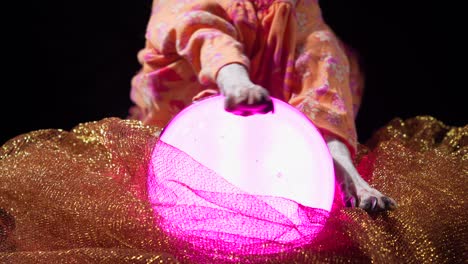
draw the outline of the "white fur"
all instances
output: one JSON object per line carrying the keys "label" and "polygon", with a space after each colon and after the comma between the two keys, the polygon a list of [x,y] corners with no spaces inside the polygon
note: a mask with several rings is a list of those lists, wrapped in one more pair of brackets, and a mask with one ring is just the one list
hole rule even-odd
{"label": "white fur", "polygon": [[327,144],[332,157],[334,161],[336,179],[340,186],[343,200],[345,201],[347,206],[354,207],[359,207],[371,211],[378,211],[392,209],[396,207],[395,201],[389,197],[385,196],[377,190],[371,187],[361,176],[356,169],[352,161],[350,153],[346,145],[336,138],[326,138]]}

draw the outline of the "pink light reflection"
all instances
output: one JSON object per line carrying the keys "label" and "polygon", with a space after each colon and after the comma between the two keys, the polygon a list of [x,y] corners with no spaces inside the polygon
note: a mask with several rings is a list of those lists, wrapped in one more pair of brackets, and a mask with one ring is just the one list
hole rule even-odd
{"label": "pink light reflection", "polygon": [[284,102],[274,99],[275,113],[245,117],[237,116],[223,111],[223,97],[216,96],[191,105],[174,118],[166,128],[154,150],[148,180],[149,196],[155,210],[163,219],[163,228],[172,235],[186,241],[199,250],[216,247],[218,254],[235,251],[241,254],[271,254],[308,243],[316,236],[323,226],[332,205],[335,185],[332,160],[321,134],[303,114]]}

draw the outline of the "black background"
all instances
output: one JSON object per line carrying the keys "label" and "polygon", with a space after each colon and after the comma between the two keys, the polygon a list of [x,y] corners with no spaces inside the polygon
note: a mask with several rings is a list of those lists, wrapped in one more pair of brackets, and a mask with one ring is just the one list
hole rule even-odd
{"label": "black background", "polygon": [[[0,132],[0,144],[14,136],[34,130],[52,128],[70,129],[81,122],[94,121],[111,116],[125,118],[131,103],[129,96],[131,78],[139,68],[136,56],[144,44],[144,35],[151,4],[149,0],[110,1],[106,0],[86,1],[51,1],[16,2],[14,7],[3,4],[2,11],[3,44],[7,44],[3,51],[3,62],[1,94],[1,108],[3,119]],[[418,115],[431,115],[449,125],[464,126],[467,122],[464,91],[466,87],[466,74],[458,69],[464,69],[460,41],[465,31],[461,23],[454,21],[463,18],[455,16],[455,7],[427,1],[385,1],[323,0],[321,5],[325,19],[340,37],[360,53],[366,77],[366,88],[361,109],[357,121],[359,138],[362,143],[377,129],[397,117],[405,119]]]}

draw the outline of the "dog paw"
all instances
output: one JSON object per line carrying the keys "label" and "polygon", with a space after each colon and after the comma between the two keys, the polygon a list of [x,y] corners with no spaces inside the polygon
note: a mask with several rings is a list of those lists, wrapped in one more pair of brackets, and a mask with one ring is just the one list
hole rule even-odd
{"label": "dog paw", "polygon": [[358,207],[368,212],[378,212],[382,211],[393,210],[397,208],[397,204],[394,199],[383,194],[382,193],[366,184],[358,184],[354,188],[350,188],[343,190],[343,198],[347,207]]}
{"label": "dog paw", "polygon": [[264,114],[269,112],[273,112],[273,103],[269,95],[268,91],[264,88],[251,82],[246,68],[242,65],[236,63],[232,63],[221,68],[217,77],[217,84],[221,92],[225,97],[225,110],[234,114],[243,116],[247,116],[255,114]]}
{"label": "dog paw", "polygon": [[347,207],[358,207],[370,212],[377,212],[381,211],[392,210],[397,207],[397,203],[391,198],[385,195],[373,188],[364,180],[356,169],[352,161],[347,145],[340,140],[330,136],[325,136],[325,138],[334,162],[336,180],[339,185],[343,201]]}
{"label": "dog paw", "polygon": [[255,114],[264,114],[273,111],[273,103],[269,95],[268,91],[264,88],[260,86],[253,84],[246,84],[239,83],[223,87],[223,94],[225,97],[225,110],[234,114],[243,116],[247,116]]}

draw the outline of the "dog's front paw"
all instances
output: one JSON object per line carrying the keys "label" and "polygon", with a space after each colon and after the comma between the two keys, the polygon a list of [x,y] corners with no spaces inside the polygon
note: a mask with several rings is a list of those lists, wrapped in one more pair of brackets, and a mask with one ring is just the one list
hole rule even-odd
{"label": "dog's front paw", "polygon": [[344,202],[347,207],[358,207],[363,209],[369,212],[378,212],[382,211],[393,210],[397,208],[397,204],[394,199],[383,194],[377,190],[371,187],[367,184],[357,183],[353,187],[349,188],[342,188],[342,194]]}
{"label": "dog's front paw", "polygon": [[223,94],[225,97],[225,110],[234,114],[243,116],[247,116],[255,114],[264,114],[273,111],[273,103],[269,95],[268,91],[264,88],[260,86],[253,84],[246,84],[239,83],[232,85],[223,87]]}
{"label": "dog's front paw", "polygon": [[361,176],[353,164],[350,153],[346,145],[342,141],[330,136],[326,136],[327,145],[333,158],[335,170],[335,175],[340,188],[342,199],[347,207],[358,207],[370,212],[376,212],[395,209],[397,207],[397,203],[391,198],[383,194],[369,185]]}
{"label": "dog's front paw", "polygon": [[221,92],[225,97],[225,110],[234,114],[243,116],[247,116],[255,114],[262,114],[274,111],[273,110],[273,103],[269,95],[268,91],[264,88],[251,82],[246,68],[242,65],[234,63],[224,66],[219,72],[217,78],[217,83]]}

